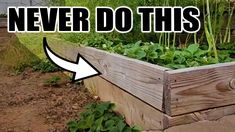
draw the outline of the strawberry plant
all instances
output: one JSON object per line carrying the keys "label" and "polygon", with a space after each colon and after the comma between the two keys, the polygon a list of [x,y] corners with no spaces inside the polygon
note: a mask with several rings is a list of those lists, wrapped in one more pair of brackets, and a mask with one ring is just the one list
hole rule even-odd
{"label": "strawberry plant", "polygon": [[[201,30],[203,34],[199,35],[197,33],[191,34],[186,34],[187,36],[183,41],[178,33],[149,33],[147,34],[139,33],[138,27],[141,26],[135,21],[139,21],[138,15],[134,14],[135,19],[133,31],[126,34],[119,34],[115,33],[99,34],[92,32],[87,35],[77,34],[60,34],[65,39],[74,42],[79,42],[88,46],[93,47],[122,55],[156,64],[174,69],[206,65],[234,61],[235,55],[234,48],[234,44],[231,40],[231,26],[235,8],[234,2],[223,0],[225,1],[217,0],[195,0],[191,1],[187,0],[180,1],[176,0],[164,0],[142,1],[138,0],[134,2],[127,2],[122,0],[113,2],[101,1],[95,1],[96,4],[90,4],[90,2],[86,2],[70,0],[66,0],[66,5],[84,5],[93,9],[93,6],[100,5],[106,5],[111,7],[115,7],[119,5],[125,5],[134,9],[138,6],[158,6],[156,5],[165,6],[184,6],[188,5],[193,6],[197,6],[201,11],[200,18],[204,21],[200,22],[203,27]],[[93,20],[95,16],[91,16],[91,20]],[[136,41],[141,40],[143,41]]]}
{"label": "strawberry plant", "polygon": [[80,114],[80,119],[78,120],[70,121],[68,124],[68,128],[70,132],[116,132],[139,132],[141,131],[139,127],[133,126],[135,127],[130,127],[126,124],[123,116],[118,115],[113,112],[113,109],[115,105],[109,102],[105,102],[101,103],[95,103],[88,105],[84,108],[87,110]]}
{"label": "strawberry plant", "polygon": [[[92,46],[103,50],[107,50],[107,51],[116,53],[121,54],[128,57],[137,59],[164,66],[169,68],[176,69],[184,68],[189,67],[199,66],[211,64],[215,64],[219,61],[221,63],[227,62],[234,61],[235,59],[231,57],[234,52],[233,47],[234,49],[234,44],[225,44],[227,45],[222,44],[217,46],[217,47],[222,50],[218,50],[218,56],[217,60],[207,49],[207,46],[196,44],[190,44],[188,47],[184,48],[172,48],[166,49],[163,45],[156,43],[152,43],[137,41],[139,42],[127,44],[120,43],[120,42],[116,44],[117,43],[108,44],[110,45],[104,47],[105,44],[96,45],[96,46],[92,44]],[[86,44],[89,46],[89,43]]]}

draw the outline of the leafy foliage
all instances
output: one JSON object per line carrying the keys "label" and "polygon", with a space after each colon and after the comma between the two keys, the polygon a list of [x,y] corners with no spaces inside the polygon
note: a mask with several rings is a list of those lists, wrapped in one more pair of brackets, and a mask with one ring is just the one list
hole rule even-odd
{"label": "leafy foliage", "polygon": [[123,117],[114,113],[113,110],[113,109],[115,105],[109,102],[104,102],[102,103],[94,103],[89,105],[85,107],[86,109],[86,111],[80,114],[80,118],[77,122],[77,120],[71,121],[68,123],[68,127],[70,132],[95,132],[140,132],[140,128],[136,126],[132,127],[129,127],[125,122]]}
{"label": "leafy foliage", "polygon": [[60,70],[60,68],[59,68],[53,64],[48,60],[44,60],[40,62],[39,63],[34,65],[33,68],[34,71],[39,71],[44,73],[51,72],[55,72]]}
{"label": "leafy foliage", "polygon": [[21,63],[14,67],[14,71],[18,74],[23,72],[26,68],[31,68],[35,71],[39,71],[44,73],[53,72],[60,71],[60,68],[59,68],[50,62],[50,61],[46,59],[44,60],[40,60],[32,61],[28,63]]}
{"label": "leafy foliage", "polygon": [[[158,38],[159,34],[154,33],[150,33],[146,34],[140,33],[140,23],[141,19],[139,15],[137,13],[136,8],[139,6],[165,6],[166,4],[170,6],[176,5],[179,6],[187,6],[202,5],[202,1],[200,0],[148,0],[136,0],[132,1],[122,0],[111,1],[105,0],[65,0],[66,7],[67,6],[82,6],[87,7],[90,11],[91,32],[86,34],[74,33],[65,34],[61,34],[61,35],[63,39],[71,41],[81,43],[85,40],[90,40],[96,36],[101,36],[108,40],[112,41],[117,38],[118,39],[124,40],[128,42],[134,42],[139,40],[148,41],[156,41],[160,38]],[[114,8],[114,9],[118,7],[124,5],[130,7],[133,11],[133,22],[134,20],[133,26],[133,30],[129,33],[122,34],[115,32],[110,33],[100,34],[95,33],[95,10],[96,6],[108,6]],[[62,1],[60,0],[52,0],[55,1]],[[214,0],[209,0],[212,1]]]}
{"label": "leafy foliage", "polygon": [[[127,44],[110,42],[108,40],[104,41],[101,42],[104,42],[96,45],[93,43],[90,45],[88,42],[86,45],[95,47],[104,50],[124,55],[133,58],[137,59],[164,66],[174,69],[175,69],[198,66],[204,65],[213,64],[217,63],[217,60],[210,53],[207,49],[205,49],[201,48],[199,44],[191,44],[186,48],[175,48],[177,49],[172,48],[168,49],[164,48],[165,47],[160,44],[156,43],[149,42],[151,43],[145,42],[143,42],[139,41],[135,43],[129,43]],[[225,46],[219,46],[225,50],[218,51],[219,53],[218,55],[220,63],[233,61],[234,59],[230,57],[232,51],[225,49]],[[235,46],[233,45],[232,45],[228,47],[230,48]],[[107,44],[104,43],[107,42]]]}
{"label": "leafy foliage", "polygon": [[0,14],[0,18],[6,18],[8,16],[5,14]]}
{"label": "leafy foliage", "polygon": [[25,72],[25,69],[30,67],[31,68],[41,63],[42,62],[38,59],[34,60],[32,60],[28,62],[22,62],[18,64],[16,64],[18,65],[14,67],[14,72],[15,70],[16,74],[19,74],[23,72],[24,70]]}
{"label": "leafy foliage", "polygon": [[31,66],[27,63],[19,63],[18,65],[13,68],[15,73],[18,74],[22,73],[27,67],[29,67]]}
{"label": "leafy foliage", "polygon": [[[133,11],[134,26],[132,32],[125,34],[119,34],[115,32],[104,34],[98,34],[94,32],[94,27],[91,27],[91,32],[88,34],[61,34],[62,38],[69,41],[82,43],[88,46],[95,47],[104,50],[124,55],[133,58],[168,67],[174,69],[212,64],[233,61],[234,51],[224,47],[225,43],[229,43],[231,39],[231,23],[235,5],[233,5],[227,0],[222,1],[220,0],[176,0],[138,0],[130,2],[125,0],[113,1],[107,1],[103,0],[97,1],[65,0],[66,5],[72,6],[76,5],[88,7],[91,12],[91,24],[95,18],[92,14],[95,14],[95,6],[109,6],[115,8],[121,5],[129,6]],[[176,33],[150,33],[146,34],[140,33],[140,16],[136,14],[136,7],[141,6],[189,6],[198,6],[202,13],[201,18],[203,18],[204,31],[200,37],[197,33],[193,34],[194,42],[191,41],[191,35],[187,33],[187,37],[185,43],[177,42],[175,41],[178,39]],[[208,45],[206,49],[201,46],[205,41]],[[178,48],[178,45],[185,45],[186,48]],[[226,27],[226,33],[222,32],[223,27]],[[142,41],[147,41],[147,43],[143,43]],[[217,43],[222,43],[221,45],[217,45]],[[217,48],[222,49],[224,50],[217,50]]]}

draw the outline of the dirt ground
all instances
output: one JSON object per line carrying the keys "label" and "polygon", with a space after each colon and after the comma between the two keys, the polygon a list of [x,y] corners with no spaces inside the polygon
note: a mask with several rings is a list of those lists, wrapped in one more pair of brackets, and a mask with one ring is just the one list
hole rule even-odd
{"label": "dirt ground", "polygon": [[[83,86],[69,83],[67,76],[61,72],[51,73],[45,73],[35,72],[30,69],[25,70],[24,72],[18,75],[15,74],[14,70],[8,68],[13,66],[17,63],[23,61],[33,58],[32,52],[31,55],[24,46],[20,44],[18,40],[15,35],[9,34],[6,32],[6,28],[0,28],[0,132],[67,132],[66,126],[67,122],[73,119],[77,119],[84,106],[87,104],[95,101]],[[50,86],[45,84],[46,80],[50,79],[55,76],[60,77],[61,81],[59,82],[59,86]]]}
{"label": "dirt ground", "polygon": [[28,70],[20,75],[12,75],[12,73],[0,72],[0,132],[61,132],[66,131],[66,123],[70,120],[76,118],[81,111],[83,106],[87,104],[94,101],[84,87],[78,85],[66,83],[66,81],[61,84],[60,86],[56,87],[45,86],[45,80],[54,76],[60,76],[62,79],[67,77],[62,73],[47,73],[47,74],[36,72],[32,72]]}

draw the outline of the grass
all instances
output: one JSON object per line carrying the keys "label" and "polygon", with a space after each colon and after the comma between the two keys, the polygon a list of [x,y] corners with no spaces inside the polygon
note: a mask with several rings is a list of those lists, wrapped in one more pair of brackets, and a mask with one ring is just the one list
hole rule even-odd
{"label": "grass", "polygon": [[32,65],[33,70],[35,71],[39,71],[43,73],[53,72],[60,71],[60,68],[51,63],[50,61],[46,59],[47,60],[43,60],[39,62],[36,64]]}
{"label": "grass", "polygon": [[38,61],[40,59],[35,55],[27,48],[21,43],[20,42],[17,38],[13,37],[12,38],[10,41],[4,43],[4,48],[0,53],[0,58],[1,62],[0,64],[6,66],[10,68],[14,68],[18,66],[20,67],[17,69],[21,70],[24,66],[22,65],[27,65],[32,62],[34,61]]}
{"label": "grass", "polygon": [[43,50],[43,46],[42,41],[43,43],[43,37],[46,37],[49,44],[50,45],[63,43],[72,44],[71,42],[66,42],[65,40],[61,39],[59,34],[57,33],[47,33],[49,34],[43,33],[19,33],[17,34],[16,34],[21,44],[27,48],[30,52],[34,54],[41,59],[45,59],[46,58],[45,54]]}
{"label": "grass", "polygon": [[59,81],[62,79],[58,76],[52,76],[52,77],[46,80],[45,79],[45,83],[44,81],[45,85],[50,86],[58,86],[59,85]]}
{"label": "grass", "polygon": [[[17,36],[21,44],[25,46],[30,52],[34,54],[41,59],[45,59],[46,57],[44,53],[42,44],[43,40],[43,37],[47,37],[49,39],[53,39],[58,38],[58,34],[50,34],[38,33],[32,34],[34,33],[18,33]],[[53,42],[52,40],[51,42]]]}
{"label": "grass", "polygon": [[[22,54],[26,52],[31,54],[32,55],[27,55],[29,61],[25,62],[21,62],[14,67],[15,71],[18,73],[20,73],[24,71],[24,69],[28,67],[32,67],[34,69],[32,70],[43,72],[43,73],[48,72],[53,72],[58,71],[61,69],[59,68],[53,64],[48,60],[47,59],[43,49],[43,43],[42,45],[43,40],[43,37],[47,37],[47,38],[49,45],[53,45],[54,44],[58,45],[61,43],[72,44],[70,43],[60,39],[58,34],[56,33],[49,34],[41,33],[33,34],[35,33],[29,33],[21,34],[23,33],[19,33],[17,34],[16,34],[18,39],[17,39],[19,44],[23,47],[24,47],[24,50],[19,51],[19,54]],[[34,59],[31,60],[32,56],[35,56],[36,60]],[[15,60],[15,56],[14,58],[10,57],[14,60]],[[60,49],[63,50],[65,49]]]}

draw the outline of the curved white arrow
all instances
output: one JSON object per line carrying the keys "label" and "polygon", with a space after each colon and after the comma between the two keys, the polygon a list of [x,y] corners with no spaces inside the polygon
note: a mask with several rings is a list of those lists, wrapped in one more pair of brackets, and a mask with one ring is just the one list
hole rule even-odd
{"label": "curved white arrow", "polygon": [[63,58],[62,58],[53,52],[49,47],[47,43],[47,41],[45,37],[43,39],[43,43],[44,51],[49,59],[56,65],[63,69],[74,73],[73,77],[73,81],[83,80],[84,79],[98,75],[102,74],[93,66],[83,57],[78,53],[78,55],[76,63],[74,62],[72,62]]}

